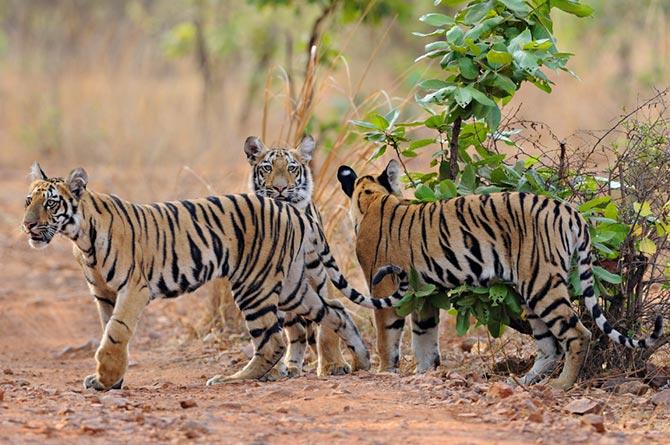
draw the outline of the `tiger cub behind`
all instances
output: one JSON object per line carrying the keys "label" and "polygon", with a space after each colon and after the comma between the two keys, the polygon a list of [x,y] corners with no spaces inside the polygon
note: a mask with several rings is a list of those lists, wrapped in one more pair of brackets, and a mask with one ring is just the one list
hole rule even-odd
{"label": "tiger cub behind", "polygon": [[[250,136],[245,140],[244,151],[251,168],[250,185],[251,191],[257,195],[271,198],[278,201],[289,203],[322,224],[321,215],[312,200],[313,178],[309,164],[315,147],[315,140],[310,136],[305,136],[296,148],[280,147],[266,147],[258,137]],[[302,370],[305,350],[308,343],[317,355],[317,375],[338,375],[350,373],[351,367],[344,358],[340,349],[339,337],[331,329],[315,326],[315,324],[296,314],[288,314],[284,325],[289,339],[289,348],[287,352],[286,363],[289,376],[299,375]],[[354,369],[361,367],[354,357]],[[332,294],[332,288],[327,287],[324,292]],[[310,282],[313,289],[320,283]]]}

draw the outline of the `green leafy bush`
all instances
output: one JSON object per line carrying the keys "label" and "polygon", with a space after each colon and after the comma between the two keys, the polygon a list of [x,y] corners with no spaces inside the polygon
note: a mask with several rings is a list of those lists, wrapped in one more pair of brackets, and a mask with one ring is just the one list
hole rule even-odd
{"label": "green leafy bush", "polygon": [[[441,13],[426,14],[419,20],[435,29],[417,35],[438,40],[426,44],[425,53],[416,59],[439,58],[442,77],[422,81],[419,86],[425,93],[417,97],[417,103],[428,112],[425,118],[410,122],[399,121],[399,109],[384,114],[372,113],[367,119],[351,122],[363,131],[365,139],[377,145],[373,158],[381,156],[389,149],[393,150],[405,169],[405,181],[413,188],[416,202],[441,201],[468,194],[485,194],[502,191],[530,192],[580,204],[576,207],[589,223],[595,256],[594,274],[596,295],[608,299],[621,294],[628,283],[622,277],[622,259],[627,246],[633,246],[632,254],[644,257],[654,253],[660,237],[666,240],[669,227],[668,211],[652,211],[647,203],[621,199],[615,181],[588,172],[582,167],[570,169],[563,153],[560,163],[548,164],[535,157],[514,161],[497,150],[498,144],[505,144],[519,151],[514,139],[522,129],[509,126],[500,129],[501,110],[526,81],[549,93],[552,83],[544,69],[569,71],[566,64],[571,55],[558,50],[550,14],[552,7],[580,17],[591,15],[592,9],[578,1],[508,0],[473,0],[452,17]],[[458,335],[466,334],[472,316],[496,338],[512,318],[524,318],[515,291],[506,283],[494,283],[489,289],[465,285],[448,291],[423,282],[414,269],[410,276],[411,290],[396,307],[400,316],[430,305],[448,310],[456,316]],[[403,160],[421,155],[424,150],[430,150],[432,172],[409,172]],[[573,296],[581,295],[577,273],[573,271],[570,278]],[[422,138],[412,139],[413,130],[420,130]],[[648,237],[653,228],[657,237],[654,241]],[[453,1],[448,5],[464,3]],[[426,138],[432,132],[434,137]]]}

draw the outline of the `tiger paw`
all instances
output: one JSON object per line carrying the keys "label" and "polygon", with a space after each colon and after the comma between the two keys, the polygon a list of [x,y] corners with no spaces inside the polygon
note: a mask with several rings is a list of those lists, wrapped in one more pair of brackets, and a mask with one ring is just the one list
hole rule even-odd
{"label": "tiger paw", "polygon": [[321,377],[322,376],[326,376],[331,375],[335,376],[340,375],[345,375],[351,373],[351,366],[345,362],[339,363],[331,363],[321,366],[318,370],[317,375]]}
{"label": "tiger paw", "polygon": [[290,374],[290,368],[282,367],[276,366],[278,367],[273,368],[264,375],[259,380],[267,382],[272,381],[277,381],[287,377],[292,377]]}
{"label": "tiger paw", "polygon": [[123,378],[122,378],[110,387],[108,388],[101,384],[95,374],[86,377],[83,383],[85,389],[94,389],[98,391],[106,391],[112,389],[121,389],[123,384]]}
{"label": "tiger paw", "polygon": [[286,377],[291,378],[300,377],[302,374],[302,369],[298,367],[293,366],[289,366],[286,371]]}
{"label": "tiger paw", "polygon": [[547,383],[547,385],[551,387],[556,389],[560,389],[566,391],[572,388],[574,382],[570,382],[566,380],[564,380],[559,377],[559,378],[554,379],[550,379]]}

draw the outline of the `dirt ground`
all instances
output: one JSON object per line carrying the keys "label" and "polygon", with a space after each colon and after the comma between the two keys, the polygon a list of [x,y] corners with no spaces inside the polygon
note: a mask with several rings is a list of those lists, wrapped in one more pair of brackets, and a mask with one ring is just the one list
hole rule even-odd
{"label": "dirt ground", "polygon": [[[317,378],[312,366],[303,377],[275,382],[252,382],[206,387],[204,382],[213,375],[232,373],[243,365],[250,348],[246,340],[228,336],[209,343],[192,334],[204,311],[204,294],[186,296],[174,301],[155,301],[148,307],[131,347],[131,362],[123,389],[102,393],[82,389],[82,379],[94,371],[94,349],[100,330],[96,309],[72,257],[68,240],[57,238],[47,250],[31,251],[18,227],[26,185],[22,175],[3,167],[0,171],[0,433],[1,443],[156,443],[173,442],[274,444],[319,443],[448,443],[461,444],[564,443],[641,444],[670,442],[670,396],[664,404],[662,391],[642,387],[643,395],[621,394],[580,386],[567,394],[541,386],[513,388],[502,383],[503,377],[485,380],[482,364],[474,350],[464,352],[465,341],[443,331],[444,366],[424,376],[413,376],[409,359],[405,359],[401,375],[358,372],[349,376]],[[369,344],[373,343],[369,326],[362,326]],[[594,411],[582,417],[568,411]],[[586,407],[574,406],[575,399]]]}

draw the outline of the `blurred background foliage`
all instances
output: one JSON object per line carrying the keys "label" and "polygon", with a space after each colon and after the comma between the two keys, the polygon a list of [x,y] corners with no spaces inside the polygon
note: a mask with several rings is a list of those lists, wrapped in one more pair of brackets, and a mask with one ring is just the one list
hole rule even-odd
{"label": "blurred background foliage", "polygon": [[[275,99],[276,109],[268,108],[268,138],[277,142],[288,137],[282,134],[283,96],[296,100],[306,69],[310,44],[318,44],[319,74],[324,85],[309,126],[326,146],[332,146],[341,114],[361,106],[370,94],[382,90],[394,105],[408,101],[417,82],[439,68],[413,63],[425,43],[410,34],[423,28],[416,18],[434,9],[433,1],[370,0],[0,0],[0,141],[3,160],[55,155],[101,162],[115,161],[119,152],[138,162],[204,162],[221,156],[220,148],[233,149],[236,159],[241,159],[237,148],[247,133],[259,133],[264,104]],[[638,97],[670,79],[670,38],[669,34],[670,4],[662,0],[586,0],[597,11],[592,18],[579,21],[556,15],[556,34],[562,50],[576,53],[570,64],[580,80],[559,73],[551,78],[559,87],[549,100],[543,92],[524,87],[511,105],[522,104],[521,116],[531,116],[550,125],[558,135],[566,136],[581,128],[603,128],[623,106],[635,103]],[[438,7],[448,14],[454,12],[446,3]]]}

